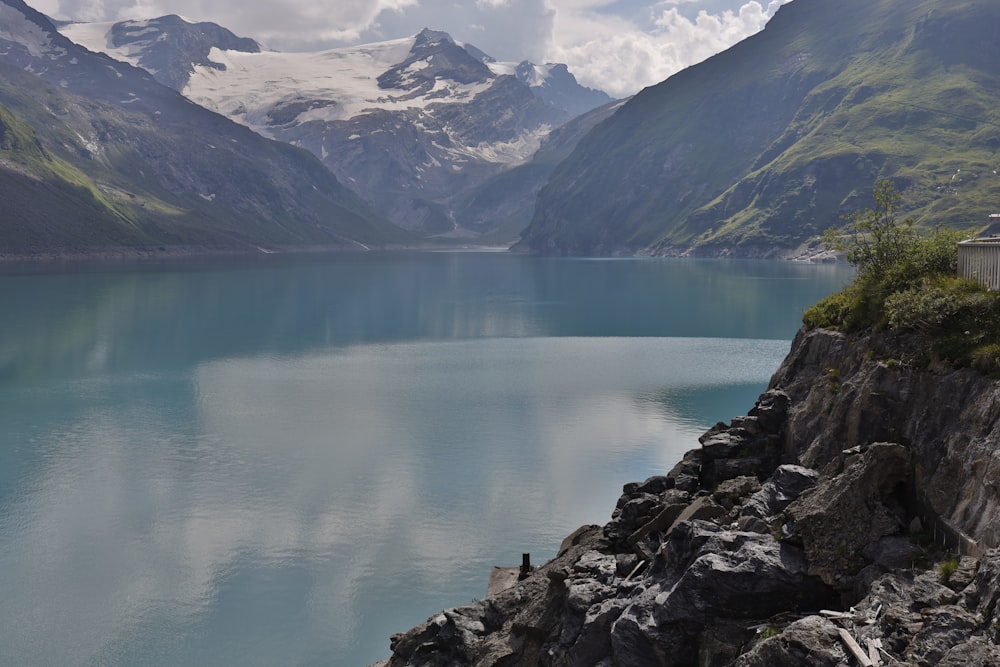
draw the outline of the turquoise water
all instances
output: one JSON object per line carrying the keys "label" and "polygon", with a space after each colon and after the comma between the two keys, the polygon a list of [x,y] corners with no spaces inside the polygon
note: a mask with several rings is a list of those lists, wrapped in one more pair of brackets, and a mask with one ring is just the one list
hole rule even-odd
{"label": "turquoise water", "polygon": [[805,307],[850,279],[846,268],[763,262],[672,260],[572,260],[471,253],[388,255],[34,269],[0,269],[0,663],[23,665],[364,665],[388,656],[388,639],[442,609],[482,597],[493,564],[519,564],[522,551],[543,562],[579,524],[607,522],[623,483],[665,472],[710,424],[747,412],[786,352]]}

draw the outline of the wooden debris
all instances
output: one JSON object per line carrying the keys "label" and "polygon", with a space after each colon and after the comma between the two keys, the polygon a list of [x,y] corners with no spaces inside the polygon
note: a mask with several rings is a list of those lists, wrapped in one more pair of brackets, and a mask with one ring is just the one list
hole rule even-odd
{"label": "wooden debris", "polygon": [[866,642],[869,660],[874,667],[881,667],[882,663],[875,640],[869,637]]}
{"label": "wooden debris", "polygon": [[874,667],[874,665],[869,657],[847,630],[841,628],[837,630],[845,645],[854,657],[862,667]]}
{"label": "wooden debris", "polygon": [[646,562],[645,560],[640,560],[639,562],[633,569],[625,579],[624,581],[627,582],[631,580],[640,570],[642,568],[645,566]]}
{"label": "wooden debris", "polygon": [[874,610],[869,612],[868,618],[866,622],[869,625],[873,625],[877,620],[882,610],[883,607],[880,603]]}

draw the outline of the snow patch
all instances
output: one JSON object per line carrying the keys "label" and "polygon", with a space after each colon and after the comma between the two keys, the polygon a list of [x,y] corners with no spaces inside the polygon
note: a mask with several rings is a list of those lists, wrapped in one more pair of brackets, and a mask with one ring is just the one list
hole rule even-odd
{"label": "snow patch", "polygon": [[110,35],[113,22],[103,22],[101,23],[71,23],[60,27],[59,31],[70,40],[94,52],[104,52],[117,59],[121,59],[117,53],[111,53]]}
{"label": "snow patch", "polygon": [[0,39],[20,44],[26,48],[32,57],[39,58],[57,51],[53,46],[49,35],[38,25],[32,22],[22,13],[13,7],[4,3],[0,5]]}

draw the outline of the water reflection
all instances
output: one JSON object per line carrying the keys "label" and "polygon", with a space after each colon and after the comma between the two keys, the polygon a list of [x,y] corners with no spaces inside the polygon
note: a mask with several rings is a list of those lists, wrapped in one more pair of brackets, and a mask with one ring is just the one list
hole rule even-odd
{"label": "water reflection", "polygon": [[22,274],[0,275],[0,309],[12,315],[0,325],[0,381],[145,369],[175,369],[211,359],[382,341],[524,336],[668,336],[788,339],[799,325],[802,308],[841,284],[851,275],[844,267],[797,265],[793,263],[686,260],[635,260],[601,261],[545,259],[491,255],[438,254],[339,258],[335,261],[295,262],[283,261],[218,268],[167,265],[156,270],[101,272],[47,275]]}
{"label": "water reflection", "polygon": [[[699,291],[709,279],[698,262],[687,288],[672,263],[531,261],[525,258],[383,258],[214,270],[0,277],[0,304],[14,319],[0,328],[0,549],[0,647],[12,664],[363,664],[385,656],[389,635],[421,621],[434,610],[481,596],[490,565],[517,561],[525,549],[545,557],[577,524],[605,521],[622,483],[669,469],[707,424],[745,411],[787,349],[787,341],[731,337],[667,338],[689,328],[699,309],[670,299],[711,300],[737,320],[754,299]],[[792,335],[777,328],[795,290],[814,279],[792,275],[779,282],[782,301],[766,319],[775,340]],[[720,316],[705,324],[711,332],[736,331],[738,325]],[[722,290],[757,289],[747,270]],[[626,328],[656,338],[610,338]],[[637,270],[635,283],[620,272]]]}

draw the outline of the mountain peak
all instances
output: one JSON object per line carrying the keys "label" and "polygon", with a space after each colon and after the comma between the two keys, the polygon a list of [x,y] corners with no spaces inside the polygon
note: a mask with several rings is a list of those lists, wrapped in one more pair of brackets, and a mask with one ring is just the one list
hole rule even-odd
{"label": "mountain peak", "polygon": [[475,57],[467,50],[455,42],[448,33],[425,28],[416,35],[409,57],[388,70],[378,78],[379,88],[405,90],[415,94],[429,93],[435,86],[437,80],[448,80],[463,84],[483,83],[495,77],[487,65]]}
{"label": "mountain peak", "polygon": [[423,28],[415,37],[415,47],[434,46],[441,44],[454,44],[454,40],[447,32],[434,30],[427,28]]}

